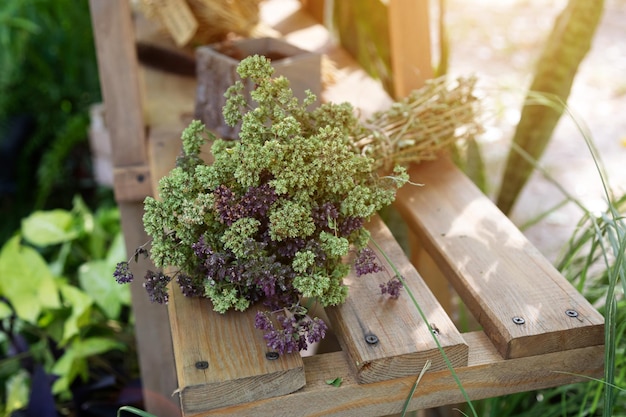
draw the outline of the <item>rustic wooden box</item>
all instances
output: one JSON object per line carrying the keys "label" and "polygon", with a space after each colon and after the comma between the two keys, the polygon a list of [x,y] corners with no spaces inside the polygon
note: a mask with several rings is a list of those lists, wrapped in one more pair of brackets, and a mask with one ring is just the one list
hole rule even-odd
{"label": "rustic wooden box", "polygon": [[[319,97],[321,90],[321,58],[319,54],[306,51],[282,40],[273,38],[259,38],[255,39],[245,39],[226,44],[222,43],[196,48],[198,86],[196,92],[195,116],[204,122],[206,126],[221,138],[230,139],[236,138],[239,128],[226,125],[223,118],[222,109],[226,101],[224,94],[229,86],[233,85],[235,81],[240,79],[236,72],[236,68],[242,58],[256,54],[263,55],[271,59],[275,74],[284,76],[289,79],[294,95],[301,100],[305,98],[305,93],[307,89]],[[247,85],[249,91],[253,86]]]}

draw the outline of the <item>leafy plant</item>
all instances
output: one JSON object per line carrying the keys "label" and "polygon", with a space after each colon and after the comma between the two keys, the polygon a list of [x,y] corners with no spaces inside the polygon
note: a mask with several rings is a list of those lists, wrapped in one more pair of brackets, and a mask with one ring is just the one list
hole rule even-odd
{"label": "leafy plant", "polygon": [[[129,325],[129,310],[130,296],[128,288],[113,285],[107,278],[117,259],[126,253],[120,231],[118,209],[111,207],[92,213],[80,198],[75,198],[72,211],[59,209],[35,212],[23,220],[20,231],[5,243],[0,252],[0,350],[2,354],[0,402],[5,405],[0,411],[0,415],[9,415],[14,411],[27,406],[32,413],[35,406],[43,416],[55,411],[55,404],[70,400],[78,387],[98,379],[98,375],[113,373],[113,362],[122,363],[128,371],[128,376],[137,370],[131,355],[120,355],[134,344],[132,329]],[[98,361],[94,358],[105,356],[109,359]]]}
{"label": "leafy plant", "polygon": [[124,407],[120,407],[117,413],[117,417],[121,417],[123,416],[122,412],[123,412],[135,415],[142,417],[156,417],[154,415],[142,410],[129,406],[122,406]]}
{"label": "leafy plant", "polygon": [[5,0],[0,7],[0,160],[2,166],[0,173],[1,212],[3,220],[0,230],[0,242],[6,241],[19,226],[20,220],[35,209],[54,208],[69,208],[73,195],[80,193],[87,198],[94,188],[86,144],[89,106],[100,100],[99,83],[88,2],[73,2],[69,0]]}

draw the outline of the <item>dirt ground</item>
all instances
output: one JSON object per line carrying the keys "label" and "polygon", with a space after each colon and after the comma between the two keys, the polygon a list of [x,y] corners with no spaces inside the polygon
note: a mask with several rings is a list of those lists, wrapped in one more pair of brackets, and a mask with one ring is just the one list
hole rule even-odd
{"label": "dirt ground", "polygon": [[[449,0],[447,18],[451,47],[450,73],[455,74],[476,74],[479,79],[487,116],[487,130],[481,139],[482,147],[489,169],[490,190],[492,194],[498,190],[504,164],[514,129],[519,119],[521,106],[526,89],[530,83],[535,62],[557,15],[565,6],[566,0]],[[616,196],[622,196],[626,191],[626,28],[626,0],[606,0],[604,13],[590,52],[579,69],[568,103],[577,120],[588,128],[607,171],[610,185]],[[541,161],[542,167],[590,210],[602,210],[606,206],[599,175],[582,136],[571,118],[563,116]],[[549,259],[554,260],[573,231],[582,214],[581,210],[571,203],[552,213],[539,223],[525,230],[526,235]],[[553,207],[564,198],[556,187],[537,173],[527,185],[513,211],[512,218],[516,224],[521,225]]]}

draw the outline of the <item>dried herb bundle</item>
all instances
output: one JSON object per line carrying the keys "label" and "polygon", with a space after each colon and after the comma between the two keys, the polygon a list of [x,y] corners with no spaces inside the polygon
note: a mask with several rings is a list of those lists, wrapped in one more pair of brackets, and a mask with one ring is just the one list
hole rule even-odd
{"label": "dried herb bundle", "polygon": [[440,151],[458,141],[471,139],[482,131],[478,116],[478,98],[474,95],[475,77],[459,78],[450,83],[445,77],[429,80],[423,88],[413,91],[408,97],[393,104],[389,109],[376,113],[365,122],[365,129],[359,131],[353,139],[354,143],[362,154],[374,158],[376,167],[388,172],[393,166],[435,159]]}

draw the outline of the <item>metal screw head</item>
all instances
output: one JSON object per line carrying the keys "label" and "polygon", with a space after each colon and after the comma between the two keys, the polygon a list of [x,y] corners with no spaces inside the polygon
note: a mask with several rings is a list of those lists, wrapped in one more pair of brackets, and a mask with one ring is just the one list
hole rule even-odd
{"label": "metal screw head", "polygon": [[439,335],[440,332],[436,325],[431,323],[430,325],[432,332],[435,336]]}
{"label": "metal screw head", "polygon": [[578,317],[579,313],[577,311],[570,309],[569,309],[565,311],[565,314],[570,317],[574,318]]}
{"label": "metal screw head", "polygon": [[370,345],[374,345],[378,343],[379,341],[378,337],[376,335],[372,334],[369,334],[365,336],[365,339],[366,343]]}
{"label": "metal screw head", "polygon": [[210,364],[206,361],[199,361],[195,363],[196,370],[197,369],[201,370],[208,369],[209,365]]}
{"label": "metal screw head", "polygon": [[271,352],[266,352],[265,357],[266,355],[266,359],[271,360],[277,360],[279,357],[279,353],[274,351],[269,351]]}
{"label": "metal screw head", "polygon": [[525,323],[525,319],[521,317],[515,316],[517,317],[513,317],[512,320],[515,324],[520,325],[524,324]]}

